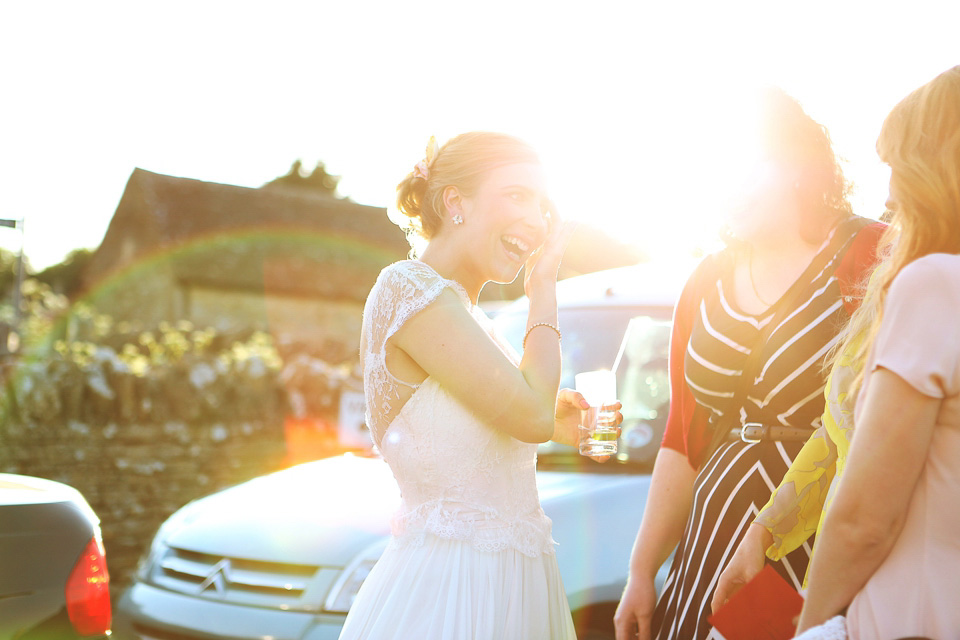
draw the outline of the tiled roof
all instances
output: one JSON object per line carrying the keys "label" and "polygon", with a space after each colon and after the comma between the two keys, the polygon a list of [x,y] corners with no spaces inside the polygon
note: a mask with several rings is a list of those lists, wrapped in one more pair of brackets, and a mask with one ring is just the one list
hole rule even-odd
{"label": "tiled roof", "polygon": [[381,267],[405,256],[410,249],[401,230],[388,219],[384,208],[365,206],[321,194],[281,188],[256,189],[175,177],[135,169],[128,181],[116,213],[84,276],[88,289],[103,278],[155,260],[171,268],[178,282],[224,289],[265,290],[282,293],[363,300]]}

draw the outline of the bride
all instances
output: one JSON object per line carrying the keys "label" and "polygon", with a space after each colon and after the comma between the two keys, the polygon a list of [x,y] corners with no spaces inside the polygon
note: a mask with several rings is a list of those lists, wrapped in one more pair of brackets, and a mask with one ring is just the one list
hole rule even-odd
{"label": "bride", "polygon": [[[535,479],[537,443],[549,440],[577,444],[580,411],[588,405],[575,390],[558,390],[561,369],[560,330],[557,323],[556,274],[570,231],[551,213],[540,162],[530,147],[510,135],[468,132],[452,139],[438,150],[432,140],[426,156],[398,186],[398,207],[427,245],[418,259],[398,262],[384,269],[370,293],[364,311],[361,345],[368,422],[375,444],[391,468],[402,492],[402,507],[392,523],[393,538],[361,588],[344,624],[340,639],[575,639],[573,624],[554,553],[550,522],[540,507]],[[522,357],[494,334],[491,323],[476,304],[484,283],[513,281],[525,265],[524,289],[531,302]]]}

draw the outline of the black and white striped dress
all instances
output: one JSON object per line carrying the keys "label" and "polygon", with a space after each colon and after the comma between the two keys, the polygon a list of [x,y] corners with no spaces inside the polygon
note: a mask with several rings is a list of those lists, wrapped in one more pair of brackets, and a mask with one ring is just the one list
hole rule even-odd
{"label": "black and white striped dress", "polygon": [[[779,302],[759,316],[740,311],[732,298],[732,269],[725,269],[701,301],[688,345],[684,364],[686,381],[697,401],[719,416],[738,411],[743,422],[817,429],[824,406],[824,358],[837,339],[838,332],[849,317],[843,305],[836,270],[856,231],[840,224],[834,234],[849,234],[849,239],[829,237],[793,287],[801,287],[800,293],[784,296],[795,301],[795,309],[778,316],[783,319],[762,346],[756,379],[741,406],[732,406],[743,365],[765,325],[777,316]],[[718,578],[748,528],[782,478],[804,442],[764,441],[754,444],[733,441],[722,445],[702,467],[694,485],[694,503],[654,616],[651,632],[653,638],[687,640],[719,637],[706,620]],[[793,587],[800,589],[810,554],[812,540],[773,565]]]}

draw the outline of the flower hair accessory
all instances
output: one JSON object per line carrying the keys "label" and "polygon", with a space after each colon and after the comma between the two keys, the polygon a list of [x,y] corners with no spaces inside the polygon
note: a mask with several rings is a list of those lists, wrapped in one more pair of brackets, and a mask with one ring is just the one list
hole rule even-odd
{"label": "flower hair accessory", "polygon": [[416,164],[413,171],[413,176],[416,178],[420,178],[426,181],[429,177],[429,169],[425,160],[422,160]]}
{"label": "flower hair accessory", "polygon": [[416,164],[413,171],[413,177],[425,180],[429,180],[430,169],[438,153],[438,146],[435,137],[431,136],[427,145],[425,158]]}

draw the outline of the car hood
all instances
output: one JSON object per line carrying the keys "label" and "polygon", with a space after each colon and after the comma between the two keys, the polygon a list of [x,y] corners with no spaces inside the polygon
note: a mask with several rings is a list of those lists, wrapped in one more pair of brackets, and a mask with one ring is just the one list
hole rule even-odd
{"label": "car hood", "polygon": [[161,531],[165,544],[192,551],[269,562],[343,566],[365,547],[389,534],[389,519],[399,506],[400,493],[389,468],[383,461],[348,454],[299,465],[255,479],[190,503],[171,518]]}
{"label": "car hood", "polygon": [[[400,492],[388,465],[382,460],[347,454],[300,465],[255,479],[193,502],[174,515],[163,534],[166,544],[191,551],[260,561],[331,566],[344,566],[364,549],[388,536],[390,519],[399,508]],[[582,500],[593,491],[609,491],[612,484],[631,482],[630,476],[549,471],[537,473],[537,482],[542,504],[548,516],[553,512],[561,512],[571,500]]]}

